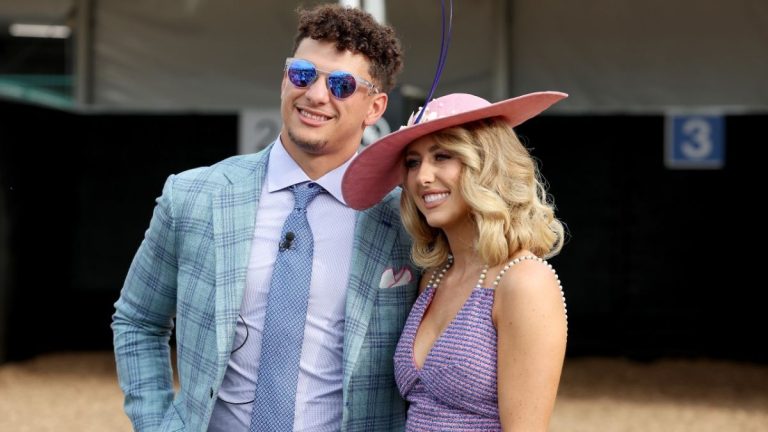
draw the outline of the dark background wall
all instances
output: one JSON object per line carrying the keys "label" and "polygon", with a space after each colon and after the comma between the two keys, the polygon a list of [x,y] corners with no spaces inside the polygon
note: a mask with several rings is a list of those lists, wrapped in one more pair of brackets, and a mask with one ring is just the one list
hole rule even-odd
{"label": "dark background wall", "polygon": [[79,115],[31,106],[0,102],[0,182],[5,192],[9,238],[7,243],[10,273],[6,275],[6,324],[6,353],[9,360],[57,350],[110,349],[112,304],[116,300],[128,267],[148,225],[154,203],[168,174],[196,166],[210,164],[235,153],[237,144],[237,117],[232,115]]}
{"label": "dark background wall", "polygon": [[760,136],[768,116],[726,116],[726,162],[723,170],[666,170],[663,150],[664,118],[660,116],[609,116],[539,117],[517,128],[519,133],[527,136],[541,164],[562,218],[568,225],[572,237],[561,255],[553,261],[561,275],[569,305],[570,328],[569,353],[573,355],[589,354],[624,355],[642,359],[663,356],[701,356],[768,361],[768,347],[764,344],[766,291],[758,256],[765,236],[758,207],[763,161],[755,155],[755,139]]}
{"label": "dark background wall", "polygon": [[[561,276],[569,307],[569,355],[621,355],[642,359],[673,356],[697,356],[768,362],[763,309],[767,299],[757,254],[763,239],[761,219],[757,211],[761,167],[753,146],[768,115],[730,116],[726,117],[726,163],[722,170],[667,170],[663,163],[664,117],[648,115],[559,115],[538,117],[517,128],[537,158],[571,236],[561,255],[551,260]],[[9,235],[0,243],[7,269],[0,277],[0,289],[6,360],[22,359],[45,351],[111,349],[110,317],[128,266],[148,224],[154,203],[168,174],[212,163],[236,153],[237,115],[192,115],[76,114],[0,101],[0,212],[0,225]]]}

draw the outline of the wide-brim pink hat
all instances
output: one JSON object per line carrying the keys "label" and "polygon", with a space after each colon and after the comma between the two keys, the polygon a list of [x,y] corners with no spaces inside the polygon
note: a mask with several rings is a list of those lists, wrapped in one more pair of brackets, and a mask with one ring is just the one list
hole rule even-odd
{"label": "wide-brim pink hat", "polygon": [[348,206],[357,210],[363,210],[373,206],[394,188],[402,183],[405,173],[405,167],[402,162],[402,152],[408,144],[426,135],[443,129],[486,118],[502,117],[512,128],[537,115],[555,103],[567,97],[565,93],[553,91],[544,91],[527,94],[492,104],[484,99],[470,94],[456,93],[437,98],[428,103],[424,113],[418,124],[412,124],[417,114],[412,114],[407,125],[397,131],[385,136],[363,149],[351,163],[344,175],[342,183],[342,193]]}

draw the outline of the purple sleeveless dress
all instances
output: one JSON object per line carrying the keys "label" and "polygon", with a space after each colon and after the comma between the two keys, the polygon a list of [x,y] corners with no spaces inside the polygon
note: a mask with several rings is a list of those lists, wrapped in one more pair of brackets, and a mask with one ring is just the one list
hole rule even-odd
{"label": "purple sleeveless dress", "polygon": [[428,286],[415,303],[406,322],[394,356],[395,376],[399,391],[410,404],[407,417],[406,431],[501,431],[497,395],[497,333],[492,321],[491,312],[494,300],[494,290],[490,288],[475,288],[454,319],[435,342],[427,356],[421,369],[417,368],[413,354],[413,345],[416,333],[427,306],[431,303],[435,290],[433,286]]}

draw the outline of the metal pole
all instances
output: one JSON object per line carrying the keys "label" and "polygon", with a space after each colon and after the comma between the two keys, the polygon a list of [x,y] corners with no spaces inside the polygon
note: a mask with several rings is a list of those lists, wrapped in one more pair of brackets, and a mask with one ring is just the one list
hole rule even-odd
{"label": "metal pole", "polygon": [[[365,0],[363,9],[372,15],[376,21],[382,24],[386,23],[386,0]],[[338,0],[340,5],[347,7],[361,8],[361,0]]]}
{"label": "metal pole", "polygon": [[80,108],[85,108],[93,103],[93,48],[93,12],[95,0],[76,0],[75,55],[75,97],[76,105]]}
{"label": "metal pole", "polygon": [[384,24],[386,23],[386,0],[365,0],[365,10],[371,14],[379,23]]}
{"label": "metal pole", "polygon": [[510,28],[510,13],[511,7],[508,5],[514,0],[496,0],[494,6],[495,10],[494,31],[496,42],[493,65],[492,66],[492,85],[493,99],[497,101],[505,99],[509,97],[509,88],[511,80],[509,62],[509,50],[511,33]]}

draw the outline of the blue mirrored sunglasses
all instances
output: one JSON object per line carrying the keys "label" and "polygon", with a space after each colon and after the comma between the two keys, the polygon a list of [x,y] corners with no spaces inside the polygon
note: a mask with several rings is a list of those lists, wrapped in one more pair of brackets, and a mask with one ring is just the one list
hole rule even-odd
{"label": "blue mirrored sunglasses", "polygon": [[338,99],[344,99],[349,97],[356,91],[358,84],[368,88],[368,94],[376,94],[380,92],[375,85],[371,82],[345,71],[336,71],[328,72],[318,69],[314,64],[307,60],[294,58],[286,58],[285,68],[289,80],[296,88],[306,88],[313,84],[321,73],[327,75],[326,84],[331,94]]}

